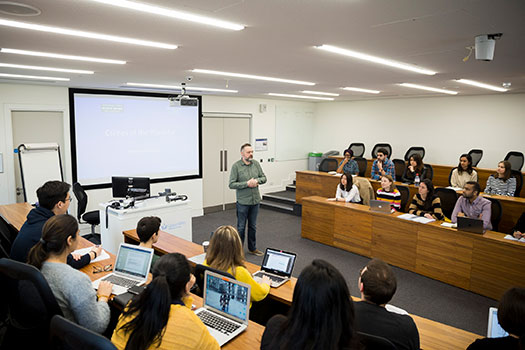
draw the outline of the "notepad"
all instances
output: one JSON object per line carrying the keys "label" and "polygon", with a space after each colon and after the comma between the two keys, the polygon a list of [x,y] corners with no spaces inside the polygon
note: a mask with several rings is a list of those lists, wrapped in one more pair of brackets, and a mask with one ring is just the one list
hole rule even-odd
{"label": "notepad", "polygon": [[510,240],[522,242],[525,242],[525,238],[522,238],[518,239],[514,237],[511,235],[507,235],[503,238]]}

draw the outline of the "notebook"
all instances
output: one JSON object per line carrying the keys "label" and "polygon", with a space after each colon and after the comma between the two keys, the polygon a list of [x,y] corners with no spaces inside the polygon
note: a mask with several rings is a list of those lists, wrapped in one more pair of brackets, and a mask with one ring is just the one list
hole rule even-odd
{"label": "notebook", "polygon": [[207,327],[210,333],[217,341],[221,347],[246,329],[249,322],[249,314],[251,290],[249,285],[238,281],[209,271],[205,271],[203,299],[203,307],[195,310],[195,313]]}
{"label": "notebook", "polygon": [[271,287],[277,288],[290,279],[296,259],[296,254],[275,249],[267,248],[263,260],[260,271],[257,271],[253,276],[257,278],[261,278],[265,276],[269,277],[271,281]]}
{"label": "notebook", "polygon": [[377,200],[370,200],[370,209],[371,211],[387,213],[389,214],[392,212],[390,203],[385,201]]}
{"label": "notebook", "polygon": [[487,333],[487,337],[492,338],[504,337],[508,336],[508,334],[501,326],[498,321],[497,313],[498,309],[490,306],[489,310],[488,325]]}
{"label": "notebook", "polygon": [[134,286],[142,284],[146,282],[150,268],[153,256],[153,249],[124,243],[121,243],[119,247],[118,253],[115,261],[114,272],[99,279],[93,281],[93,287],[97,290],[101,281],[108,281],[114,284],[112,291],[112,293],[117,295],[126,293],[128,289]]}
{"label": "notebook", "polygon": [[483,220],[479,219],[458,216],[457,219],[457,229],[460,230],[467,231],[469,232],[482,234],[484,230],[483,229]]}

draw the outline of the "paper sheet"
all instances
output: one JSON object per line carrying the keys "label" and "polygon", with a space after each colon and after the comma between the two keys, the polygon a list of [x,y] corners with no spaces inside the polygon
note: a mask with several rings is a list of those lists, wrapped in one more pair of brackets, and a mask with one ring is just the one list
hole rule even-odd
{"label": "paper sheet", "polygon": [[525,242],[525,238],[516,239],[516,238],[511,235],[507,235],[503,238],[510,240],[522,242]]}
{"label": "paper sheet", "polygon": [[[90,261],[92,262],[90,263],[102,261],[110,258],[109,254],[104,250],[102,249],[100,254],[98,255],[96,259]],[[87,248],[78,249],[71,253],[76,254],[83,255],[87,254],[91,251],[91,247],[87,247]]]}
{"label": "paper sheet", "polygon": [[423,217],[418,216],[413,214],[403,214],[396,217],[398,218],[408,220],[425,224],[435,221],[435,219],[430,219]]}
{"label": "paper sheet", "polygon": [[457,228],[457,224],[445,222],[444,222],[440,225],[442,226],[450,228]]}
{"label": "paper sheet", "polygon": [[203,264],[205,260],[206,256],[206,253],[202,253],[202,254],[197,255],[190,258],[188,260],[196,264]]}

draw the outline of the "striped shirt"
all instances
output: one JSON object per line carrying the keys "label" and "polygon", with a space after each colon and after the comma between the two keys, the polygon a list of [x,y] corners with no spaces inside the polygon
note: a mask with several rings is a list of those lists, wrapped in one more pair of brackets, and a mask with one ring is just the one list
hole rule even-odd
{"label": "striped shirt", "polygon": [[396,189],[395,188],[393,192],[388,192],[384,190],[381,188],[377,189],[376,199],[379,200],[391,203],[390,204],[392,209],[399,211],[401,208],[401,196],[400,192]]}
{"label": "striped shirt", "polygon": [[492,174],[487,181],[487,185],[484,192],[488,194],[493,194],[507,196],[514,196],[516,189],[516,180],[513,176],[506,180],[508,181],[504,181],[500,178],[496,178]]}
{"label": "striped shirt", "polygon": [[420,194],[415,194],[409,208],[409,213],[420,216],[425,216],[425,214],[430,214],[434,219],[439,220],[443,220],[444,216],[441,207],[440,198],[436,196],[433,197],[430,208],[425,208],[425,203],[421,198]]}

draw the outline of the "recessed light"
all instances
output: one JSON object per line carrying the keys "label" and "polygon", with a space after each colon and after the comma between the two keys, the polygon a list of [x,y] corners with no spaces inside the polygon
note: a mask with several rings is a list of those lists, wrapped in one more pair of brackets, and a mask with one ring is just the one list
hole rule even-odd
{"label": "recessed light", "polygon": [[344,87],[343,90],[359,92],[374,94],[378,94],[382,91],[366,89],[354,87]]}
{"label": "recessed light", "polygon": [[411,88],[424,90],[441,93],[447,94],[454,95],[458,94],[458,92],[449,90],[435,88],[421,85],[408,83],[400,83],[402,84],[398,84],[398,85]]}
{"label": "recessed light", "polygon": [[142,12],[164,16],[211,26],[239,31],[245,28],[243,25],[238,24],[209,17],[202,16],[185,12],[170,9],[141,3],[124,0],[90,0],[109,5],[135,10]]}
{"label": "recessed light", "polygon": [[[157,84],[141,83],[137,83],[129,82],[125,84],[128,86],[141,87],[157,89],[177,90],[181,90],[181,86],[179,85],[165,85]],[[239,91],[235,90],[225,89],[211,88],[197,87],[189,86],[185,86],[186,90],[204,91],[215,92],[219,92],[236,93]]]}
{"label": "recessed light", "polygon": [[41,76],[21,75],[16,74],[12,74],[0,73],[0,78],[3,77],[17,79],[23,79],[42,80],[63,81],[70,81],[70,79],[68,78],[53,77]]}
{"label": "recessed light", "polygon": [[16,64],[0,63],[0,67],[13,68],[25,69],[32,70],[53,71],[60,72],[72,73],[85,74],[94,74],[94,72],[92,71],[83,70],[69,69],[60,68],[48,67],[39,66],[21,65]]}
{"label": "recessed light", "polygon": [[287,94],[273,93],[269,93],[267,94],[271,96],[282,97],[296,98],[305,99],[310,99],[321,100],[332,101],[335,99],[333,98],[323,97],[309,96],[299,95]]}
{"label": "recessed light", "polygon": [[0,53],[7,53],[25,55],[41,57],[46,57],[62,59],[84,61],[100,63],[117,64],[126,64],[126,61],[91,57],[81,56],[67,55],[54,53],[33,51],[13,49],[7,48],[0,48]]}
{"label": "recessed light", "polygon": [[316,84],[311,82],[293,80],[277,78],[272,77],[262,76],[247,74],[240,73],[226,72],[212,70],[202,69],[193,69],[192,72],[199,73],[215,75],[235,77],[242,78],[259,80],[286,83],[302,85],[308,85],[312,86]]}
{"label": "recessed light", "polygon": [[302,93],[309,94],[319,95],[330,96],[339,96],[339,94],[335,93],[322,92],[318,91],[313,91],[303,90]]}
{"label": "recessed light", "polygon": [[97,33],[83,31],[65,28],[34,24],[23,22],[0,19],[0,25],[17,28],[53,33],[66,35],[100,40],[124,43],[136,45],[168,49],[176,49],[177,45],[163,43],[144,40],[117,36]]}
{"label": "recessed light", "polygon": [[408,64],[378,57],[355,51],[341,48],[330,45],[321,45],[314,48],[326,51],[343,55],[367,61],[384,65],[400,69],[414,72],[427,75],[435,75],[436,72]]}
{"label": "recessed light", "polygon": [[466,79],[457,79],[454,81],[461,83],[469,85],[487,89],[500,92],[504,92],[508,91],[507,89],[496,86],[491,85],[475,81]]}

